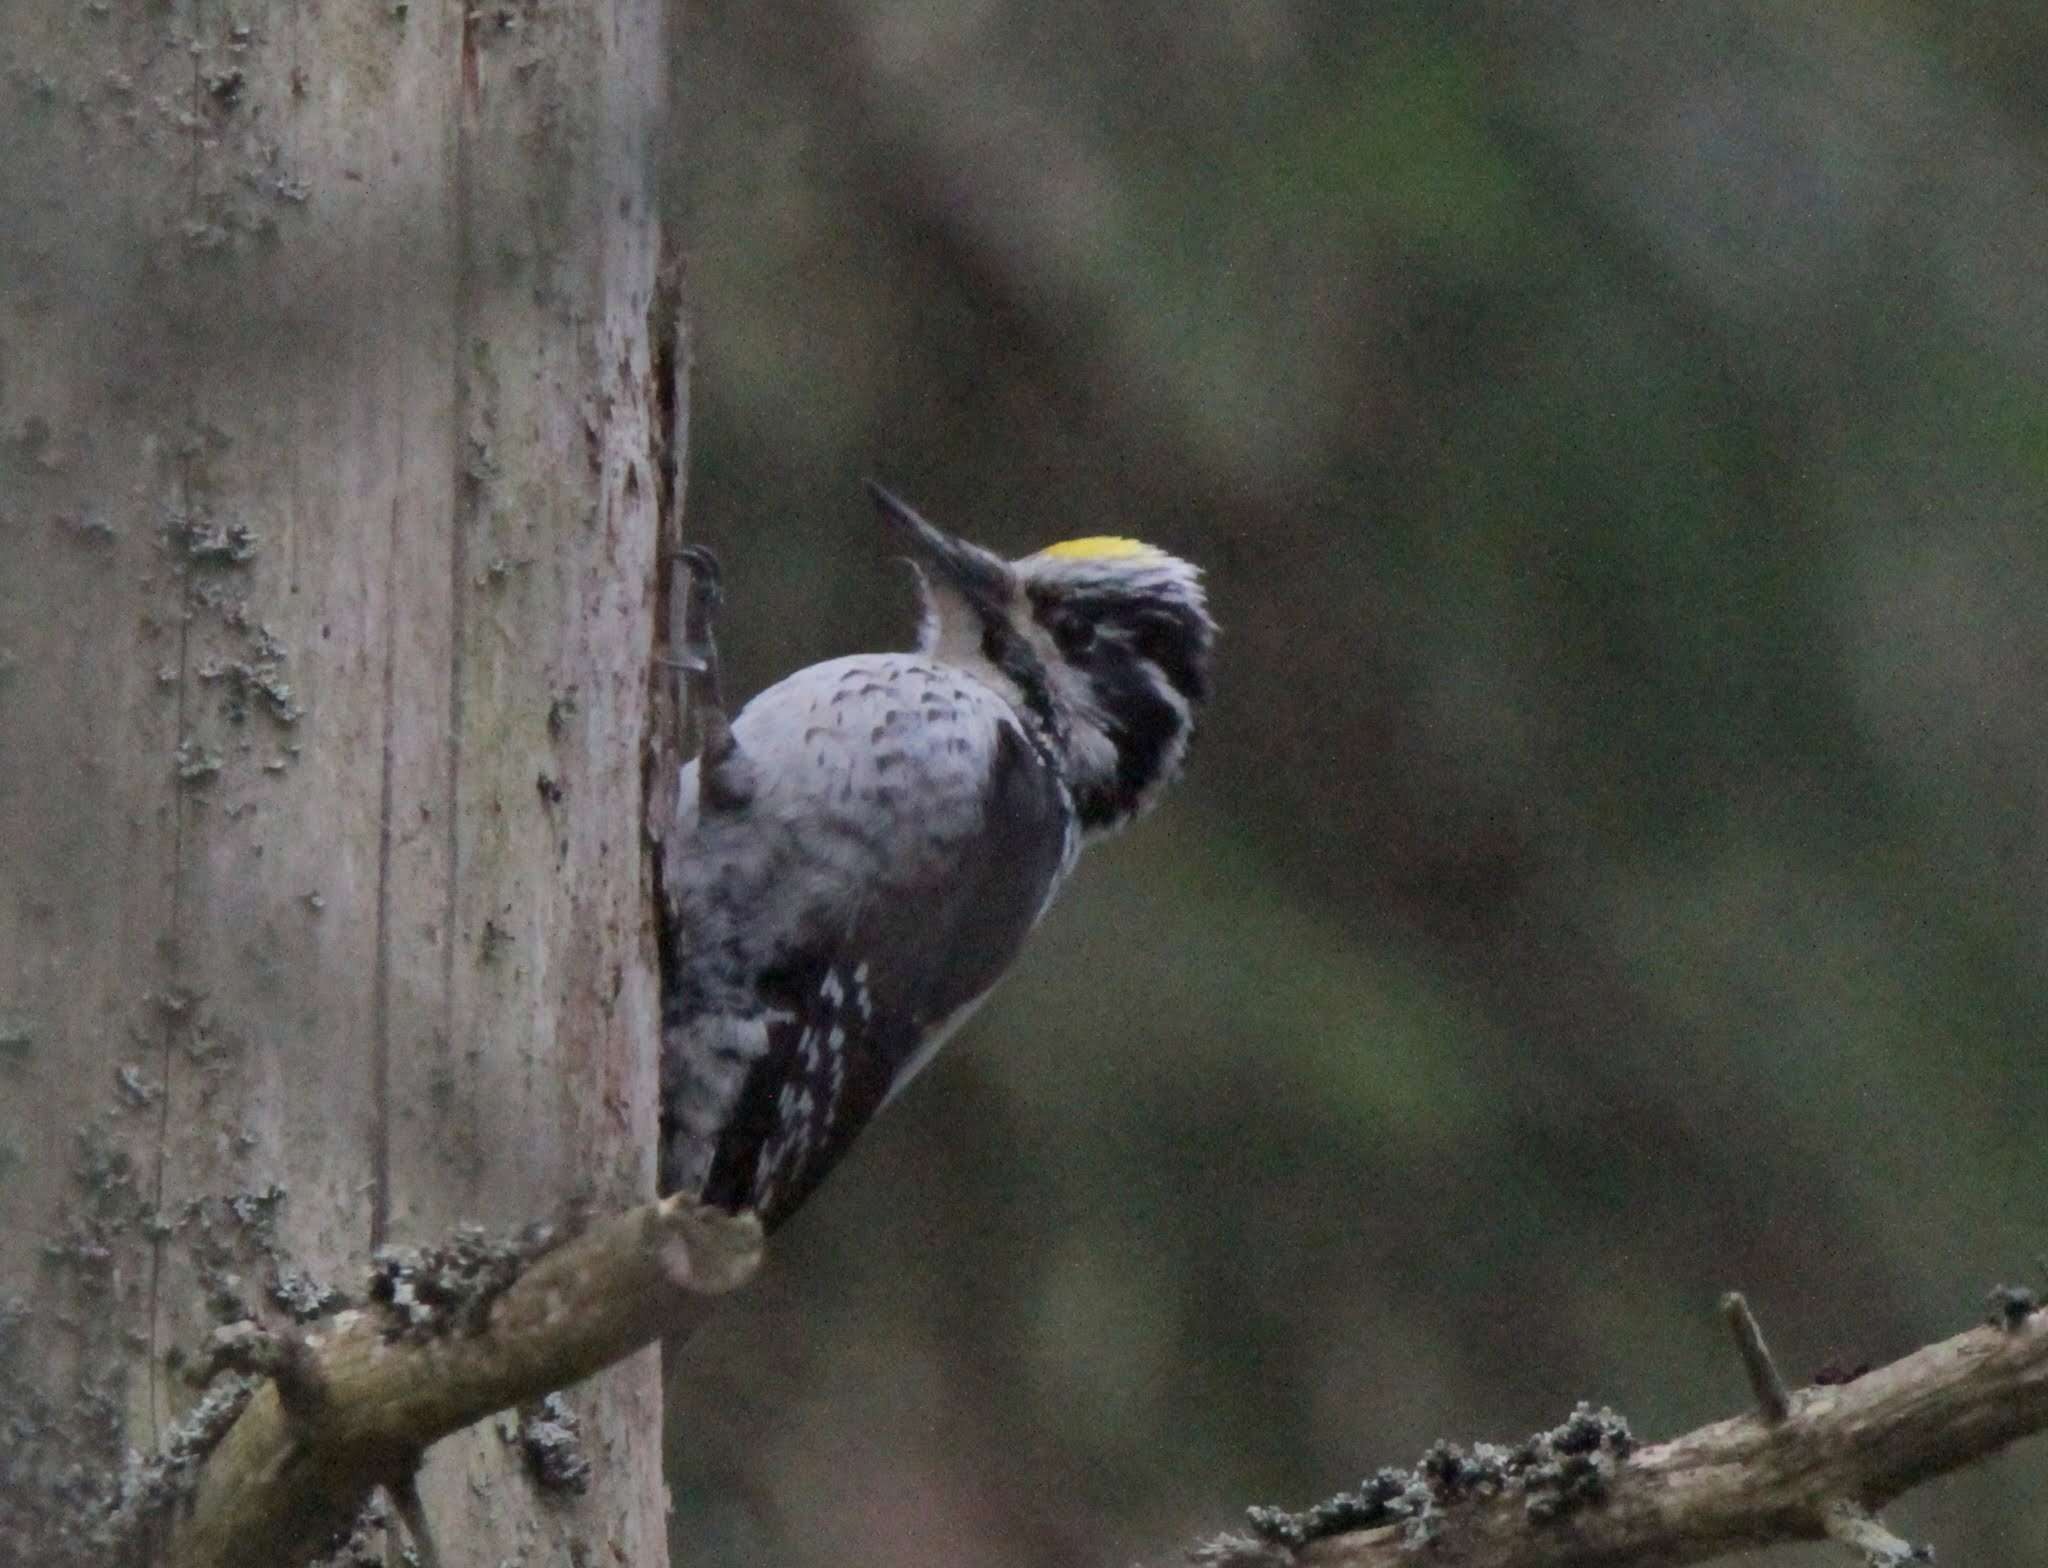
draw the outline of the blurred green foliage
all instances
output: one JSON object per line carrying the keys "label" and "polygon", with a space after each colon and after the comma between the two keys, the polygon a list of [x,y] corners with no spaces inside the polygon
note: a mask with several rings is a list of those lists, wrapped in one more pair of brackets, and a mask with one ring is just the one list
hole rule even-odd
{"label": "blurred green foliage", "polygon": [[[1745,1403],[1711,1307],[1721,1288],[1746,1289],[1789,1372],[1890,1356],[1970,1322],[1988,1285],[2038,1270],[2048,1079],[2039,1069],[2048,920],[2048,110],[2048,14],[2027,5],[1360,7],[1254,0],[1218,7],[883,3],[792,10],[703,0],[682,31],[673,178],[698,332],[690,525],[727,563],[727,654],[742,692],[815,657],[907,639],[911,604],[857,488],[874,471],[938,519],[1015,553],[1071,533],[1132,531],[1205,562],[1225,636],[1221,692],[1186,785],[1155,818],[1092,859],[999,996],[785,1235],[768,1280],[681,1358],[671,1438],[679,1563],[1070,1564],[1155,1559],[1254,1500],[1300,1504],[1444,1437],[1508,1438],[1605,1399],[1654,1437]],[[1894,1521],[1959,1561],[2028,1562],[2048,1545],[2035,1448],[1919,1495]]]}

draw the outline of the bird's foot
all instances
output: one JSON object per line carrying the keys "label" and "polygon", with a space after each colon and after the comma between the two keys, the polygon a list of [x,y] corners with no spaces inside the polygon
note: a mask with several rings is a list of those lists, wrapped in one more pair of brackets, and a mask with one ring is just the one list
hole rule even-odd
{"label": "bird's foot", "polygon": [[727,808],[743,805],[754,795],[754,773],[736,744],[722,700],[719,660],[713,627],[723,602],[722,578],[715,554],[701,546],[687,546],[672,557],[688,570],[680,643],[668,663],[682,673],[699,744],[700,778],[708,803]]}
{"label": "bird's foot", "polygon": [[722,708],[718,655],[714,632],[717,615],[723,603],[722,577],[716,556],[704,546],[686,546],[671,558],[685,566],[687,574],[680,644],[673,651],[671,665],[684,673],[691,708],[701,714]]}

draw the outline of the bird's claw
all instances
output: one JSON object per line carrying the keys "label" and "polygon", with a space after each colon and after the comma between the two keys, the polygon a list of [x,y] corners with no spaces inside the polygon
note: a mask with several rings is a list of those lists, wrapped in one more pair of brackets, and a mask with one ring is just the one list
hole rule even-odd
{"label": "bird's claw", "polygon": [[718,654],[714,634],[716,616],[723,603],[722,574],[716,554],[702,545],[686,545],[671,553],[669,559],[684,566],[690,576],[682,604],[680,643],[660,662],[682,674],[705,753],[713,752],[718,737],[723,736],[723,747],[730,749],[729,729],[723,711]]}
{"label": "bird's claw", "polygon": [[669,559],[682,563],[690,573],[689,599],[693,608],[700,605],[715,610],[723,601],[722,574],[717,557],[707,546],[687,545],[673,552]]}

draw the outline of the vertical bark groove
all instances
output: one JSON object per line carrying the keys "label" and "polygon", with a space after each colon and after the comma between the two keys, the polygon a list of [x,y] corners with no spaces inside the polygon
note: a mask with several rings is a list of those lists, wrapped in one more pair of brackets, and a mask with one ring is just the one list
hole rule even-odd
{"label": "vertical bark groove", "polygon": [[452,1051],[459,1034],[456,958],[460,940],[460,917],[462,748],[465,729],[466,576],[468,569],[468,537],[478,509],[481,478],[474,431],[473,304],[479,276],[476,262],[475,165],[471,143],[473,107],[478,90],[470,7],[461,4],[457,35],[460,83],[451,100],[452,232],[453,291],[450,306],[452,429],[448,555],[449,637],[446,674],[449,716],[441,810],[445,839],[441,966],[442,1048]]}
{"label": "vertical bark groove", "polygon": [[[370,1157],[372,1192],[368,1242],[373,1251],[386,1243],[390,1210],[390,1072],[392,1045],[391,1008],[391,872],[394,790],[394,730],[396,719],[396,674],[398,643],[398,545],[403,512],[400,500],[393,498],[385,568],[385,601],[382,621],[383,657],[374,944],[372,1056],[371,1060]],[[399,474],[403,475],[406,443],[399,443]]]}
{"label": "vertical bark groove", "polygon": [[[165,1208],[176,1044],[182,1013],[175,1001],[183,995],[181,983],[188,794],[182,776],[183,762],[174,762],[179,771],[171,786],[172,827],[169,860],[169,910],[164,945],[170,976],[169,1004],[159,1008],[163,1032],[158,1074],[162,1092],[158,1108],[154,1153],[153,1206],[160,1215]],[[152,1238],[148,1297],[149,1403],[152,1442],[160,1444],[168,1417],[168,1392],[163,1386],[160,1322],[165,1239],[160,1233]],[[183,759],[192,743],[189,712],[191,675],[190,616],[184,601],[186,589],[181,575],[172,573],[175,618],[178,629],[175,690],[174,759]],[[178,505],[190,516],[191,496],[189,456],[176,458]]]}

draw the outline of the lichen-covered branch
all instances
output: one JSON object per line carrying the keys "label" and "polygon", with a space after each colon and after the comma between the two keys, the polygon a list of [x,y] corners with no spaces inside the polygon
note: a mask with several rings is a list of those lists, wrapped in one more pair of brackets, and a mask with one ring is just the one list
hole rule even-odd
{"label": "lichen-covered branch", "polygon": [[[2048,1429],[2048,1318],[2021,1292],[1997,1301],[1991,1322],[1842,1383],[1791,1392],[1779,1417],[1768,1407],[1641,1448],[1609,1414],[1582,1411],[1564,1426],[1520,1445],[1461,1450],[1440,1444],[1415,1471],[1384,1471],[1359,1490],[1300,1515],[1254,1509],[1249,1533],[1210,1542],[1189,1555],[1206,1568],[1408,1568],[1425,1559],[1433,1568],[1668,1568],[1774,1542],[1833,1539],[1860,1561],[1900,1564],[1929,1559],[1883,1529],[1873,1512],[1922,1482],[1982,1460],[2015,1440]],[[1746,1310],[1729,1310],[1740,1347],[1762,1394],[1773,1393],[1761,1341]]]}
{"label": "lichen-covered branch", "polygon": [[352,1519],[378,1485],[402,1486],[428,1445],[472,1422],[587,1377],[660,1337],[689,1327],[713,1296],[741,1285],[759,1265],[762,1232],[751,1216],[735,1218],[673,1197],[597,1223],[565,1243],[534,1253],[464,1241],[433,1254],[381,1258],[369,1305],[340,1312],[290,1339],[225,1349],[229,1357],[266,1377],[191,1480],[188,1499],[153,1521],[139,1498],[132,1527],[161,1530],[168,1568],[275,1568],[302,1560]]}

